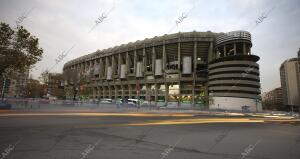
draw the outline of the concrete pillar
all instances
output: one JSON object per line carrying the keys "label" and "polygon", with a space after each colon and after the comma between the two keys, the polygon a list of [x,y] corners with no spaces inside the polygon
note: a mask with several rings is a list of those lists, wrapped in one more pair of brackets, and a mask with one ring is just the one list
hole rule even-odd
{"label": "concrete pillar", "polygon": [[[155,66],[156,68],[155,64],[156,58],[155,45],[153,41],[152,48],[152,66],[153,76],[155,72]],[[158,94],[157,81],[155,80],[154,84],[155,92],[154,90],[155,100],[154,98],[155,102],[155,106],[157,107]]]}
{"label": "concrete pillar", "polygon": [[155,88],[155,106],[157,106],[158,94],[158,84],[156,83],[154,84]]}
{"label": "concrete pillar", "polygon": [[97,89],[98,93],[97,91],[98,97],[99,100],[101,97],[101,87],[99,86],[97,86]]}
{"label": "concrete pillar", "polygon": [[243,55],[246,55],[247,54],[246,49],[246,45],[247,44],[243,43]]}
{"label": "concrete pillar", "polygon": [[[95,94],[94,99],[97,99],[98,98],[98,90],[97,86],[93,87],[95,88]],[[97,95],[97,98],[96,97]]]}
{"label": "concrete pillar", "polygon": [[101,87],[99,86],[97,86],[97,97],[98,95],[97,99],[100,99],[101,97],[102,92],[101,91]]}
{"label": "concrete pillar", "polygon": [[103,86],[100,86],[100,98],[104,98],[103,90]]}
{"label": "concrete pillar", "polygon": [[115,88],[115,100],[118,98],[119,94],[118,95],[119,87],[120,86],[115,85],[114,90]]}
{"label": "concrete pillar", "polygon": [[156,56],[154,44],[153,42],[152,51],[152,71],[155,72],[155,64]]}
{"label": "concrete pillar", "polygon": [[105,92],[106,89],[105,86],[102,86],[102,98],[105,98],[106,94],[106,90]]}
{"label": "concrete pillar", "polygon": [[135,88],[137,99],[140,99],[140,93],[142,86],[140,83],[139,79],[136,79],[136,87]]}
{"label": "concrete pillar", "polygon": [[146,64],[146,56],[145,43],[143,46],[143,60],[142,61],[143,65],[142,63],[143,69],[143,71],[142,71],[144,75],[144,71],[145,73],[147,69]]}
{"label": "concrete pillar", "polygon": [[165,99],[166,107],[168,103],[169,89],[169,84],[165,83]]}
{"label": "concrete pillar", "polygon": [[99,70],[99,77],[102,78],[104,69],[103,62],[103,57],[100,58],[99,67],[100,67]]}
{"label": "concrete pillar", "polygon": [[108,99],[109,97],[109,86],[106,86],[106,90],[105,93],[106,93],[105,95]]}
{"label": "concrete pillar", "polygon": [[122,62],[121,57],[121,53],[119,53],[118,56],[118,74],[120,77],[121,69],[121,60]]}
{"label": "concrete pillar", "polygon": [[98,90],[96,86],[94,86],[95,94],[94,93],[94,98],[95,100],[97,95],[98,97]]}
{"label": "concrete pillar", "polygon": [[98,91],[98,87],[96,85],[95,88],[96,92],[95,99],[97,99],[99,95]]}
{"label": "concrete pillar", "polygon": [[214,52],[213,51],[213,42],[210,42],[208,53],[208,62],[212,61],[215,57],[216,57]]}
{"label": "concrete pillar", "polygon": [[110,85],[108,86],[109,90],[108,88],[109,92],[109,97],[111,100],[112,96],[112,89]]}
{"label": "concrete pillar", "polygon": [[129,98],[132,98],[132,87],[130,83],[128,86],[129,96]]}
{"label": "concrete pillar", "polygon": [[149,101],[150,101],[151,95],[151,88],[149,84],[145,84],[146,88],[146,100]]}
{"label": "concrete pillar", "polygon": [[166,52],[165,39],[163,42],[163,72],[164,84],[166,88],[165,89],[165,104],[169,103],[168,102],[168,98],[167,100],[168,94],[167,88],[166,85],[167,87],[166,78],[166,71],[167,67],[166,69],[166,63],[167,59]]}
{"label": "concrete pillar", "polygon": [[[205,86],[205,99],[209,99],[209,95],[208,86],[208,82],[201,84]],[[208,105],[209,107],[209,103],[207,103]],[[209,101],[208,100],[208,102],[209,102]]]}
{"label": "concrete pillar", "polygon": [[194,45],[193,60],[193,80],[192,95],[192,107],[196,106],[195,105],[195,78],[197,78],[196,72],[197,64],[196,66],[197,62],[197,43],[195,40]]}
{"label": "concrete pillar", "polygon": [[99,99],[103,98],[103,87],[101,86],[99,86]]}
{"label": "concrete pillar", "polygon": [[180,67],[181,61],[181,46],[180,37],[178,40],[178,72],[180,75],[181,71],[180,72],[181,65]]}
{"label": "concrete pillar", "polygon": [[227,55],[226,50],[226,45],[224,45],[223,48],[224,53],[224,57],[226,57],[226,53]]}
{"label": "concrete pillar", "polygon": [[106,56],[105,59],[105,75],[104,76],[106,80],[107,74],[108,70],[107,72],[108,68],[108,56]]}
{"label": "concrete pillar", "polygon": [[121,85],[121,91],[122,89],[121,94],[121,98],[123,99],[125,95],[124,94],[124,85]]}
{"label": "concrete pillar", "polygon": [[136,48],[135,46],[134,55],[134,75],[137,71],[136,70],[137,66],[136,68],[137,64],[137,53]]}
{"label": "concrete pillar", "polygon": [[96,90],[94,86],[91,86],[92,92],[92,98],[94,99],[96,94]]}
{"label": "concrete pillar", "polygon": [[101,97],[101,87],[99,86],[97,86],[97,91],[98,89],[97,95],[98,93],[98,99],[102,98]]}
{"label": "concrete pillar", "polygon": [[116,63],[114,55],[109,56],[111,57],[111,61],[112,73],[112,80],[114,77],[113,76],[115,75]]}
{"label": "concrete pillar", "polygon": [[112,96],[115,96],[115,86],[113,85],[109,86],[111,87],[111,99],[115,99],[116,98]]}
{"label": "concrete pillar", "polygon": [[[100,71],[99,66],[99,62],[97,58],[95,61],[94,69],[98,69],[98,73],[99,73],[99,69]],[[99,78],[99,74],[96,76],[94,76],[96,79]],[[94,74],[93,73],[93,75],[94,75]]]}
{"label": "concrete pillar", "polygon": [[126,60],[125,64],[126,62],[127,72],[127,76],[130,70],[129,67],[129,52],[127,50],[126,55]]}
{"label": "concrete pillar", "polygon": [[166,57],[165,44],[165,40],[163,43],[163,65],[162,70],[163,68],[163,72],[165,75],[166,65]]}
{"label": "concrete pillar", "polygon": [[107,94],[108,96],[107,89],[105,86],[102,86],[102,91],[101,89],[102,93],[102,98],[106,98]]}

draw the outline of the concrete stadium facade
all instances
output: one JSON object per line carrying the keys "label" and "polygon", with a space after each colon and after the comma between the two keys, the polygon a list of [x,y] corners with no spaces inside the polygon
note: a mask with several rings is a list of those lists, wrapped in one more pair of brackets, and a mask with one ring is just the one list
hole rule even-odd
{"label": "concrete stadium facade", "polygon": [[251,49],[252,45],[250,33],[245,31],[235,31],[227,33],[199,32],[193,32],[177,33],[134,42],[99,51],[77,58],[66,63],[63,69],[65,71],[74,69],[79,71],[79,76],[88,76],[87,80],[84,84],[86,88],[91,90],[90,97],[95,99],[108,98],[114,99],[121,98],[134,98],[143,99],[158,106],[163,105],[179,107],[195,107],[208,106],[212,109],[221,109],[238,110],[247,109],[253,111],[261,110],[261,103],[257,100],[260,93],[259,64],[255,63],[259,60],[259,57],[251,54]]}

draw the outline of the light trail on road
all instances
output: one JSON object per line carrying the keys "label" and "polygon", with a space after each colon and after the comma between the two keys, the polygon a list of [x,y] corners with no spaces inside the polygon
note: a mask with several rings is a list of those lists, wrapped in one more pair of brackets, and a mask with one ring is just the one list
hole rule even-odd
{"label": "light trail on road", "polygon": [[[105,112],[10,112],[6,111],[4,112],[0,112],[0,117],[50,117],[70,117],[74,116],[84,117],[172,117],[175,119],[163,119],[147,120],[129,123],[123,124],[125,123],[105,124],[107,126],[145,126],[168,125],[179,125],[198,124],[202,124],[225,123],[269,123],[290,124],[300,124],[300,119],[295,118],[288,116],[254,116],[256,115],[250,116],[245,116],[237,117],[236,115],[230,116],[228,114],[223,116],[217,115],[208,117],[203,114],[204,116],[193,114],[195,113],[148,113],[126,112],[121,113]],[[103,125],[101,124],[82,124],[83,127],[87,126],[96,127]]]}
{"label": "light trail on road", "polygon": [[20,116],[121,116],[140,117],[192,117],[195,115],[191,114],[186,114],[170,113],[160,114],[142,113],[66,113],[54,112],[52,113],[12,113],[0,114],[0,117]]}
{"label": "light trail on road", "polygon": [[174,125],[191,124],[197,124],[216,123],[262,123],[265,121],[259,119],[259,120],[244,118],[237,118],[233,119],[227,118],[198,118],[196,119],[181,119],[167,120],[163,120],[140,123],[135,123],[123,124],[121,125],[132,126],[140,126],[159,125]]}

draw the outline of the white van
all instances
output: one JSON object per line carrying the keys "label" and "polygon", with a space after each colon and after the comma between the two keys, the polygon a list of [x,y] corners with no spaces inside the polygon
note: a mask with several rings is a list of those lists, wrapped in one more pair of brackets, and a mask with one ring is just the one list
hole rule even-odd
{"label": "white van", "polygon": [[113,102],[113,100],[112,99],[108,99],[104,98],[106,99],[101,99],[100,103],[102,103],[109,104]]}
{"label": "white van", "polygon": [[137,106],[139,101],[138,99],[128,99],[127,102],[128,100],[128,104],[129,104]]}

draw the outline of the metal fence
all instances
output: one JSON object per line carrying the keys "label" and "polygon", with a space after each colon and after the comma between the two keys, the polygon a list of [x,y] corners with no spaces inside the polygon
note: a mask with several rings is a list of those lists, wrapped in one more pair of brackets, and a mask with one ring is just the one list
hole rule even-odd
{"label": "metal fence", "polygon": [[84,101],[62,100],[43,99],[35,98],[5,98],[3,102],[11,104],[13,110],[14,109],[26,109],[47,110],[45,109],[61,110],[65,109],[66,110],[87,109],[91,110],[92,109],[97,110],[95,109],[108,110],[141,110],[139,109],[148,110],[179,110],[183,109],[184,110],[192,110],[196,108],[188,107],[180,107],[155,105],[155,103],[154,102],[150,103],[136,104],[122,103],[115,102],[109,103],[103,103],[100,101],[96,101],[88,100]]}

